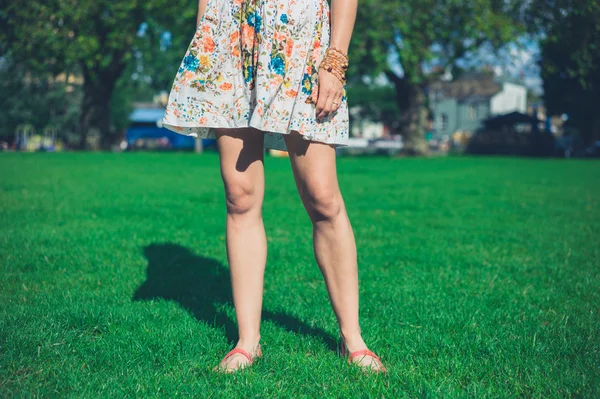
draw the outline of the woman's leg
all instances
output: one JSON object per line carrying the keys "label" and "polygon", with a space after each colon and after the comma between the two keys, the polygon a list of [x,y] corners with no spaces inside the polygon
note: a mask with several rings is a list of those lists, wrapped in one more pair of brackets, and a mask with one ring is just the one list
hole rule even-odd
{"label": "woman's leg", "polygon": [[[227,213],[226,218],[226,239],[227,255],[231,279],[234,304],[239,332],[239,340],[236,346],[249,352],[254,356],[257,351],[260,338],[260,328],[264,275],[267,253],[267,244],[262,215],[262,206],[264,194],[264,133],[255,129],[245,128],[241,129],[216,129],[217,146],[220,156],[221,175],[224,183]],[[228,371],[232,371],[247,364],[249,360],[243,355],[238,353],[233,355],[220,365]]]}
{"label": "woman's leg", "polygon": [[[296,183],[301,198],[313,225],[313,243],[316,261],[324,277],[331,302],[344,340],[350,352],[368,348],[362,338],[359,323],[359,295],[356,245],[352,228],[337,181],[335,149],[327,144],[306,141],[295,132],[285,138]],[[363,358],[354,358],[362,365],[378,369],[379,365],[370,355]]]}

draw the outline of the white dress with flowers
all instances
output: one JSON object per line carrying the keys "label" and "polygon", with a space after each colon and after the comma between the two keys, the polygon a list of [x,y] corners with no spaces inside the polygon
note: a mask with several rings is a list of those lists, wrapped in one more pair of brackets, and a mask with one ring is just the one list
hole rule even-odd
{"label": "white dress with flowers", "polygon": [[347,145],[349,127],[347,102],[345,93],[339,109],[327,118],[317,120],[314,105],[308,100],[318,83],[318,68],[329,42],[330,28],[330,12],[327,0],[209,0],[206,9],[174,80],[163,121],[165,127],[178,133],[201,138],[215,138],[213,128],[254,127],[265,132],[264,147],[287,151],[283,135],[297,130],[304,139],[337,145]]}

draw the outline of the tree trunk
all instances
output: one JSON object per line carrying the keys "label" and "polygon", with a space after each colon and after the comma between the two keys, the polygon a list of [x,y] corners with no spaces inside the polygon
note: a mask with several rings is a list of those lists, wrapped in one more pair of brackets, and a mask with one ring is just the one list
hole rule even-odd
{"label": "tree trunk", "polygon": [[103,149],[110,149],[111,145],[115,144],[118,135],[111,129],[110,110],[110,103],[116,82],[121,73],[114,75],[115,71],[109,70],[94,72],[83,66],[83,75],[84,79],[83,88],[83,98],[81,108],[80,126],[81,132],[80,148],[85,149],[90,131],[97,130],[100,136],[100,144]]}
{"label": "tree trunk", "polygon": [[424,92],[422,85],[410,82],[405,76],[401,78],[391,71],[387,71],[386,74],[389,80],[394,84],[396,91],[396,101],[401,115],[400,122],[401,127],[400,129],[404,140],[405,152],[411,155],[424,155],[428,153],[428,147],[425,139],[425,135],[427,116],[427,111]]}
{"label": "tree trunk", "polygon": [[424,155],[428,153],[428,147],[425,138],[426,129],[427,111],[425,104],[425,98],[423,90],[420,85],[410,85],[408,88],[408,107],[404,112],[404,120],[406,121],[404,129],[405,148],[406,152],[412,155]]}

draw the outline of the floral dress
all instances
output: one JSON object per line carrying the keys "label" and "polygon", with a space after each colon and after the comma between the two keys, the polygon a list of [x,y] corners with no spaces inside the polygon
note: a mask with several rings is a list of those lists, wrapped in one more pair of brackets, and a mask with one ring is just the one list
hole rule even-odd
{"label": "floral dress", "polygon": [[326,118],[316,119],[316,107],[308,100],[318,83],[318,68],[329,42],[330,30],[330,11],[327,0],[209,0],[207,6],[174,80],[163,121],[165,127],[178,133],[200,138],[215,138],[213,128],[229,128],[254,127],[265,132],[264,147],[287,151],[283,135],[297,130],[304,139],[337,145],[347,145],[349,127],[347,102],[345,92],[339,109]]}

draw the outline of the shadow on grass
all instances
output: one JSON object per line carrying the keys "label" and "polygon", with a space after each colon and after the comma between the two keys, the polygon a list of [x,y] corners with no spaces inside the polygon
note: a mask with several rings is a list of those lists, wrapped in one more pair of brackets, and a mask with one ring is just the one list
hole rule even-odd
{"label": "shadow on grass", "polygon": [[[233,345],[237,342],[238,337],[236,324],[229,316],[220,309],[224,304],[233,307],[231,296],[231,287],[229,271],[224,265],[217,260],[197,255],[186,248],[176,244],[168,243],[154,243],[144,248],[144,254],[148,261],[147,274],[147,280],[134,292],[133,301],[139,301],[155,299],[164,299],[174,301],[191,313],[196,319],[218,327],[224,327],[228,341]],[[282,312],[272,312],[263,308],[262,315],[262,320],[268,320],[291,332],[317,337],[324,341],[331,351],[336,349],[336,342],[331,335],[321,329],[310,326],[293,316]]]}

